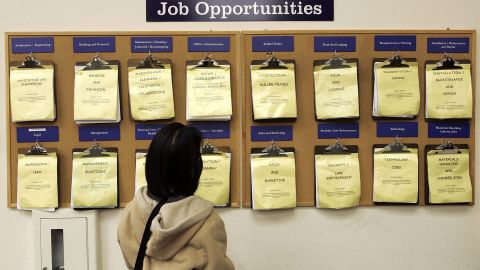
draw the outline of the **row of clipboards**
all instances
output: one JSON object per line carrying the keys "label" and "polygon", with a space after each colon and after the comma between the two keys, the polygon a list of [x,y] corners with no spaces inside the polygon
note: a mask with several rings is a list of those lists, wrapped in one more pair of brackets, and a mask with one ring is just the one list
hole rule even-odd
{"label": "row of clipboards", "polygon": [[[316,207],[321,208],[331,208],[335,209],[348,208],[359,206],[361,192],[360,169],[358,151],[358,146],[352,145],[344,146],[337,140],[332,146],[315,146],[315,177]],[[389,204],[418,204],[418,145],[404,145],[396,137],[393,142],[387,145],[374,145],[373,202],[378,205]],[[291,208],[296,207],[296,188],[294,148],[281,149],[272,142],[270,146],[264,149],[252,149],[251,162],[252,200],[252,207],[256,210],[267,210]],[[455,204],[472,202],[472,187],[469,170],[469,154],[467,145],[454,145],[449,141],[445,141],[439,146],[427,145],[425,149],[427,188],[428,204]]]}
{"label": "row of clipboards", "polygon": [[[74,119],[79,124],[102,123],[116,123],[121,121],[121,99],[119,87],[119,61],[104,61],[97,53],[91,62],[81,62],[76,64],[75,89],[74,104]],[[190,61],[187,65],[187,120],[224,121],[232,117],[232,105],[230,83],[230,71],[228,62],[214,60],[209,53],[202,61]],[[394,56],[386,60],[375,60],[374,78],[373,117],[412,118],[418,114],[420,101],[418,81],[418,65],[411,59],[401,59],[398,51]],[[295,66],[292,60],[279,60],[272,51],[266,61],[252,61],[252,80],[253,120],[292,119],[297,118],[297,108],[295,84]],[[324,61],[315,61],[315,107],[317,120],[354,119],[359,118],[358,64],[355,59],[342,59],[335,53],[331,59]],[[143,121],[165,119],[171,119],[175,117],[170,60],[157,60],[150,54],[143,60],[129,60],[129,77],[130,107],[133,120]],[[53,63],[49,62],[42,63],[29,55],[24,62],[13,64],[11,68],[11,96],[12,122],[36,121],[52,121],[56,119],[55,96],[53,89]],[[468,64],[467,74],[455,79],[456,83],[442,84],[448,91],[439,92],[429,88],[430,83],[438,82],[439,78],[431,76],[442,71],[453,71],[467,68],[466,61],[456,61],[446,53],[443,60],[436,62],[426,62],[431,69],[427,69],[426,119],[468,119],[472,117],[472,101],[470,69]],[[25,86],[24,80],[28,80],[26,70],[35,70],[43,75],[39,75],[42,81],[33,86]],[[159,72],[149,74],[150,78],[141,78],[144,70],[155,70]],[[398,76],[389,75],[391,69],[397,69]],[[206,78],[212,78],[208,83],[201,83]],[[331,80],[328,76],[336,76],[337,80]],[[468,82],[457,83],[464,78]]]}
{"label": "row of clipboards", "polygon": [[[79,124],[104,123],[117,123],[121,121],[121,101],[119,77],[119,61],[112,60],[104,61],[97,53],[90,62],[80,62],[75,65],[74,120]],[[232,115],[231,87],[230,82],[230,66],[227,61],[216,61],[208,53],[205,58],[199,61],[188,61],[187,66],[187,121],[229,121]],[[23,62],[12,62],[10,69],[10,90],[12,118],[12,122],[45,121],[55,121],[56,115],[54,85],[54,67],[52,62],[46,61],[42,63],[31,55]],[[171,119],[175,117],[171,69],[171,60],[164,59],[160,60],[149,54],[145,59],[141,60],[130,59],[128,63],[130,109],[133,120],[140,121]],[[24,79],[31,80],[28,76],[34,80],[39,80],[43,82],[40,86],[30,87],[22,83]],[[42,70],[49,70],[48,77]]]}
{"label": "row of clipboards", "polygon": [[[72,181],[71,198],[71,207],[76,209],[93,208],[113,208],[118,206],[118,150],[114,148],[102,148],[95,141],[89,149],[73,149]],[[55,149],[48,150],[35,143],[30,149],[18,155],[17,186],[17,209],[30,210],[34,209],[52,211],[58,207],[58,175],[59,165]],[[231,154],[229,148],[223,147],[217,148],[207,141],[200,149],[204,163],[203,171],[199,182],[199,186],[195,194],[212,202],[216,206],[228,206],[230,202],[230,172]],[[135,191],[147,185],[145,174],[145,161],[147,153],[143,150],[137,150],[136,155],[135,180]]]}

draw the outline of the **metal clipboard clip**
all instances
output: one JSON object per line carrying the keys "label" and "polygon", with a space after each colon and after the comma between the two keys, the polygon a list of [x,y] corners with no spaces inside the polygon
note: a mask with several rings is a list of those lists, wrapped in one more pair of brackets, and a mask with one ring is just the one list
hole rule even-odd
{"label": "metal clipboard clip", "polygon": [[83,70],[100,70],[111,69],[110,64],[106,61],[100,58],[99,53],[96,53],[96,54],[91,61],[87,63]]}
{"label": "metal clipboard clip", "polygon": [[436,63],[436,66],[432,69],[435,70],[446,70],[459,69],[463,69],[462,66],[459,65],[460,63],[454,60],[449,54],[445,52],[444,57],[443,59]]}
{"label": "metal clipboard clip", "polygon": [[406,145],[402,144],[400,140],[397,135],[397,137],[395,137],[393,142],[384,147],[384,149],[380,152],[385,153],[407,153],[411,152]]}
{"label": "metal clipboard clip", "polygon": [[267,147],[261,150],[262,153],[266,153],[260,156],[261,157],[286,157],[285,151],[276,145],[276,142],[272,140],[270,145]]}
{"label": "metal clipboard clip", "polygon": [[382,68],[394,68],[409,67],[405,60],[400,57],[400,52],[398,51],[396,51],[392,57],[385,60],[384,63],[388,63],[387,64],[382,66]]}
{"label": "metal clipboard clip", "polygon": [[339,139],[337,139],[335,143],[325,148],[325,155],[350,155],[351,153],[348,148],[341,144]]}
{"label": "metal clipboard clip", "polygon": [[156,59],[150,51],[149,50],[148,56],[136,66],[136,69],[150,69],[154,68],[159,69],[164,69],[165,67],[161,62],[160,60]]}
{"label": "metal clipboard clip", "polygon": [[451,141],[445,139],[443,143],[435,148],[437,150],[441,150],[437,152],[435,153],[437,154],[457,154],[461,153],[458,148],[458,147],[454,145]]}
{"label": "metal clipboard clip", "polygon": [[216,147],[211,144],[210,143],[208,138],[205,139],[205,144],[202,146],[200,150],[201,154],[222,154]]}
{"label": "metal clipboard clip", "polygon": [[40,61],[35,59],[32,53],[30,53],[23,62],[18,68],[44,68],[41,63]]}
{"label": "metal clipboard clip", "polygon": [[104,149],[99,146],[98,145],[96,141],[94,141],[93,145],[89,148],[88,148],[84,151],[85,155],[82,155],[82,158],[95,157],[106,157],[110,155],[104,153],[108,151]]}
{"label": "metal clipboard clip", "polygon": [[212,53],[210,52],[208,52],[203,59],[198,62],[197,66],[194,67],[199,68],[221,68],[218,64],[218,62],[212,58]]}
{"label": "metal clipboard clip", "polygon": [[331,59],[327,60],[325,63],[326,66],[321,69],[327,70],[330,69],[334,69],[351,68],[351,67],[345,59],[340,58],[337,52],[338,51],[335,51]]}
{"label": "metal clipboard clip", "polygon": [[261,69],[288,69],[288,68],[283,61],[279,60],[276,56],[274,51],[267,53],[268,59],[264,62],[262,63],[262,67],[259,68]]}
{"label": "metal clipboard clip", "polygon": [[48,153],[48,151],[39,144],[37,140],[36,143],[27,151],[26,155],[47,155]]}

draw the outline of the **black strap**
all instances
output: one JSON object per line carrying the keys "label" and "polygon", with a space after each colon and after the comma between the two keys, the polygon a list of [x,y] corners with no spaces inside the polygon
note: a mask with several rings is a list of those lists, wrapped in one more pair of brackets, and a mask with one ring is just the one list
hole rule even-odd
{"label": "black strap", "polygon": [[134,270],[142,270],[143,266],[143,262],[146,254],[147,244],[150,238],[151,233],[150,228],[153,220],[157,215],[159,212],[161,207],[165,204],[167,200],[163,200],[158,203],[152,211],[146,224],[143,235],[142,239],[137,256],[135,264]]}

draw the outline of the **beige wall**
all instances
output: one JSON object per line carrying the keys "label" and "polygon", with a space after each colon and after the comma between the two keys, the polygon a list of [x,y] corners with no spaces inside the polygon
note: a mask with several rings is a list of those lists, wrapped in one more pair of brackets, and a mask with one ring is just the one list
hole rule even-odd
{"label": "beige wall", "polygon": [[[220,211],[225,221],[229,239],[229,253],[238,269],[296,269],[390,269],[437,269],[480,270],[480,203],[473,207],[368,207],[343,211],[320,211],[313,209],[260,213],[245,209],[229,209]],[[250,30],[273,29],[393,29],[480,29],[480,2],[476,0],[451,1],[443,0],[361,0],[336,0],[335,22],[252,22],[230,23],[145,23],[145,0],[97,0],[93,1],[37,0],[12,1],[0,0],[0,32],[13,31],[67,31],[184,30]],[[0,129],[0,269],[33,269],[33,235],[31,214],[6,208],[6,144],[5,129]],[[116,240],[116,224],[121,210],[107,210],[101,212],[102,262],[104,270],[123,269],[123,262]],[[5,99],[3,93],[0,97],[0,128],[5,126]],[[4,93],[5,70],[4,65],[0,65],[0,92]],[[4,63],[4,36],[0,35],[0,63]],[[479,199],[480,191],[477,187],[476,195]],[[479,156],[478,142],[475,155]],[[477,82],[480,77],[477,67]],[[480,111],[477,106],[477,120]],[[479,44],[476,52],[480,52]]]}

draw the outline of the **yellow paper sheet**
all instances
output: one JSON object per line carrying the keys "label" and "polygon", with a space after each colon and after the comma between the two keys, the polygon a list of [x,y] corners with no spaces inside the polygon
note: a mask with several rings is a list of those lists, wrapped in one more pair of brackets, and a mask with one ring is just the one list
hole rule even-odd
{"label": "yellow paper sheet", "polygon": [[20,154],[18,155],[17,198],[17,208],[24,209],[33,209],[58,208],[58,198],[57,157],[56,153],[49,153],[46,155],[30,155]]}
{"label": "yellow paper sheet", "polygon": [[253,209],[258,210],[264,210],[290,208],[296,207],[296,189],[295,166],[295,160],[294,153],[288,152],[286,157],[261,157],[261,154],[251,154],[251,164],[252,194]]}
{"label": "yellow paper sheet", "polygon": [[471,79],[470,64],[459,64],[463,69],[447,70],[433,70],[436,65],[432,64],[426,65],[426,117],[434,119],[472,118],[472,106],[473,102],[472,93],[472,84]]}
{"label": "yellow paper sheet", "polygon": [[196,67],[196,65],[187,65],[187,119],[196,119],[201,118],[206,120],[212,118],[214,119],[219,117],[228,118],[232,115],[231,84],[230,81],[230,65],[219,65],[221,68],[206,68]]}
{"label": "yellow paper sheet", "polygon": [[136,152],[136,161],[135,180],[135,188],[136,190],[144,186],[147,186],[147,183],[145,173],[145,171],[146,153],[142,153],[138,152],[137,154]]}
{"label": "yellow paper sheet", "polygon": [[261,69],[262,65],[252,65],[251,68],[252,90],[252,95],[254,119],[258,120],[263,119],[288,118],[296,118],[297,116],[296,94],[295,77],[295,71],[294,64],[284,64],[288,69]]}
{"label": "yellow paper sheet", "polygon": [[469,165],[469,153],[468,149],[460,149],[458,154],[437,154],[440,150],[432,150],[427,153],[428,179],[429,189],[429,202],[433,204],[438,203],[461,203],[472,202],[472,186],[470,178]]}
{"label": "yellow paper sheet", "polygon": [[420,104],[419,75],[418,77],[418,63],[414,62],[406,62],[409,67],[391,68],[381,68],[385,63],[376,63],[375,68],[378,97],[378,116],[385,117],[409,117],[418,115]]}
{"label": "yellow paper sheet", "polygon": [[200,179],[198,188],[195,194],[200,197],[213,203],[217,206],[225,206],[229,203],[230,191],[230,153],[225,153],[223,154],[206,154],[202,155],[203,165],[203,170]]}
{"label": "yellow paper sheet", "polygon": [[320,208],[329,208],[338,209],[358,206],[359,204],[361,192],[360,169],[358,157],[358,153],[352,153],[349,155],[315,155],[316,167],[316,196],[317,200],[316,205]]}
{"label": "yellow paper sheet", "polygon": [[165,68],[161,69],[157,68],[147,69],[137,69],[134,67],[128,67],[129,96],[130,98],[130,107],[132,118],[140,121],[164,119],[170,119],[175,117],[171,68],[170,64],[163,64]]}
{"label": "yellow paper sheet", "polygon": [[79,70],[75,72],[74,105],[74,121],[80,121],[99,120],[103,121],[108,120],[114,121],[117,120],[118,94],[118,65],[110,65],[111,69],[93,70]]}
{"label": "yellow paper sheet", "polygon": [[315,97],[316,115],[317,119],[353,118],[359,117],[358,83],[357,76],[357,67],[356,63],[349,63],[350,68],[322,69],[328,65],[316,66],[314,70],[315,90]]}
{"label": "yellow paper sheet", "polygon": [[374,179],[373,202],[400,203],[417,203],[418,199],[418,149],[408,149],[410,153],[382,153],[383,148],[376,148],[374,151]]}
{"label": "yellow paper sheet", "polygon": [[74,152],[73,155],[72,180],[72,207],[77,208],[112,208],[117,206],[117,196],[118,192],[117,181],[117,153],[110,152],[106,152],[107,157],[82,157],[86,153],[78,152]]}
{"label": "yellow paper sheet", "polygon": [[54,67],[51,65],[45,65],[43,69],[39,68],[24,68],[10,67],[10,93],[11,115],[13,122],[38,121],[53,121],[55,117],[54,76]]}

